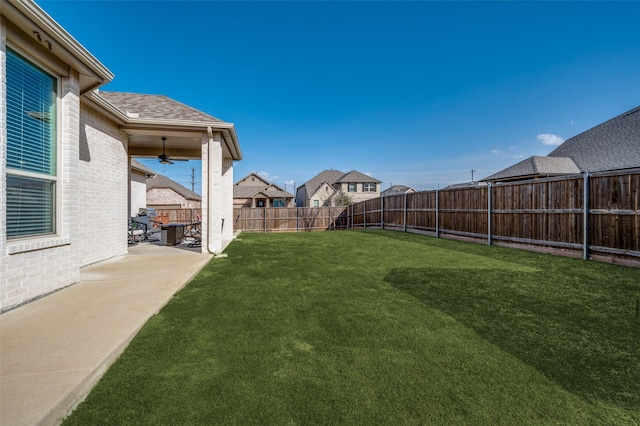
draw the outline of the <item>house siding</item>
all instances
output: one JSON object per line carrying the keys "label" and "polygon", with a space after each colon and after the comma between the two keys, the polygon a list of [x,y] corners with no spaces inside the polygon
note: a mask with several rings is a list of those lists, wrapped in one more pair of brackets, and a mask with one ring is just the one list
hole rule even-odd
{"label": "house siding", "polygon": [[78,206],[79,182],[78,157],[79,125],[78,120],[80,107],[79,96],[79,75],[72,69],[69,76],[62,78],[58,76],[60,91],[58,101],[59,114],[58,149],[57,231],[55,235],[11,240],[6,239],[6,154],[7,144],[6,121],[6,31],[4,24],[0,23],[1,40],[0,45],[0,106],[0,194],[1,200],[0,207],[0,312],[12,308],[77,282],[79,278],[81,260],[79,256],[80,251],[75,243],[80,240],[78,220]]}
{"label": "house siding", "polygon": [[146,196],[147,204],[157,206],[169,205],[173,206],[178,205],[184,209],[197,208],[201,208],[201,201],[197,200],[189,200],[169,188],[153,188],[146,192]]}
{"label": "house siding", "polygon": [[79,179],[81,195],[79,209],[81,213],[79,218],[80,228],[78,245],[82,254],[81,265],[83,266],[127,253],[127,242],[126,238],[128,210],[128,169],[127,140],[124,134],[119,131],[117,124],[94,110],[83,106],[80,112],[80,144],[90,155],[81,157],[78,162],[81,179]]}
{"label": "house siding", "polygon": [[146,174],[136,170],[131,170],[131,181],[130,196],[131,200],[130,205],[130,215],[133,216],[137,215],[141,207],[142,208],[147,208],[146,195]]}

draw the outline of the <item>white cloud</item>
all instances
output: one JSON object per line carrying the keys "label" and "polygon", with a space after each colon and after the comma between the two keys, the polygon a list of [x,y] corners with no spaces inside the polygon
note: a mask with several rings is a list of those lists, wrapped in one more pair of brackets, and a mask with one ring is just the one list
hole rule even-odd
{"label": "white cloud", "polygon": [[564,141],[564,139],[556,135],[552,134],[539,134],[538,136],[537,134],[537,139],[541,141],[544,145],[552,146],[556,146],[562,144]]}
{"label": "white cloud", "polygon": [[514,146],[512,146],[507,149],[511,150],[515,150],[517,148]]}
{"label": "white cloud", "polygon": [[522,158],[524,158],[524,154],[519,154],[521,155],[515,155],[513,158],[517,159]]}
{"label": "white cloud", "polygon": [[497,155],[501,152],[501,151],[497,149],[493,149],[491,152],[492,154]]}
{"label": "white cloud", "polygon": [[264,179],[270,181],[278,180],[279,178],[279,176],[272,176],[269,172],[263,171],[257,172],[257,174]]}

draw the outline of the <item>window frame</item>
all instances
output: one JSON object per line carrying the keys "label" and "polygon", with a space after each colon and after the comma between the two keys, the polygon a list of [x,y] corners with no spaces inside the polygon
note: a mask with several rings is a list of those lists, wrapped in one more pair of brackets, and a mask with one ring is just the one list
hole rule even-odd
{"label": "window frame", "polygon": [[[61,203],[62,198],[61,183],[61,168],[62,142],[61,131],[62,123],[61,116],[62,98],[61,94],[62,86],[62,76],[32,55],[7,40],[5,47],[5,95],[8,91],[8,84],[6,80],[8,60],[8,55],[12,54],[49,77],[53,80],[54,96],[52,104],[55,110],[53,118],[55,122],[52,134],[54,138],[52,153],[55,157],[52,162],[53,174],[45,174],[11,168],[7,162],[5,166],[5,181],[8,189],[9,176],[18,178],[33,179],[52,185],[51,193],[52,199],[51,213],[52,217],[52,227],[51,231],[10,236],[5,229],[5,236],[8,243],[13,243],[28,240],[57,237],[61,236],[61,214],[62,210]],[[5,127],[8,127],[8,115],[9,105],[5,100]],[[8,134],[6,135],[6,158],[9,154]],[[9,252],[20,252],[20,249],[9,247]],[[8,211],[5,211],[7,227],[9,220]],[[8,204],[8,194],[5,189],[5,195]],[[48,244],[44,243],[42,248],[46,248]],[[52,242],[53,246],[59,243]]]}
{"label": "window frame", "polygon": [[[347,192],[357,192],[357,183],[351,182],[350,181],[347,185]],[[352,186],[353,184],[353,188],[352,190]]]}
{"label": "window frame", "polygon": [[376,183],[363,183],[363,192],[376,192]]}

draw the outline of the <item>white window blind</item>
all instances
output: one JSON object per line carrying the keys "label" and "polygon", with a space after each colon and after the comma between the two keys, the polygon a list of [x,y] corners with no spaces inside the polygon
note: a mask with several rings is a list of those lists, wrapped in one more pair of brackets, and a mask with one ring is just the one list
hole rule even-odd
{"label": "white window blind", "polygon": [[7,238],[51,233],[55,232],[56,137],[56,79],[11,50],[7,49],[6,75],[7,137]]}

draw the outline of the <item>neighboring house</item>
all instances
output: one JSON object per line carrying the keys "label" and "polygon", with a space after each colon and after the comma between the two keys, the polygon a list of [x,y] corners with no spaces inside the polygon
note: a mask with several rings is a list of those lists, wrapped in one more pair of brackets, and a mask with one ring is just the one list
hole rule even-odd
{"label": "neighboring house", "polygon": [[236,183],[233,188],[233,196],[234,208],[243,207],[294,207],[294,195],[286,191],[277,185],[269,182],[256,173],[252,173],[247,176]]}
{"label": "neighboring house", "polygon": [[567,140],[559,146],[546,157],[537,156],[531,157],[490,176],[486,177],[482,181],[490,182],[511,181],[531,179],[571,174],[610,171],[617,171],[640,167],[640,107],[637,107]]}
{"label": "neighboring house", "polygon": [[163,175],[157,174],[155,176],[149,177],[146,181],[146,203],[148,208],[161,209],[201,209],[202,197],[198,194]]}
{"label": "neighboring house", "polygon": [[127,253],[127,219],[134,209],[130,195],[132,184],[131,157],[158,157],[162,149],[162,137],[166,137],[167,156],[202,159],[203,203],[202,252],[220,252],[233,237],[233,161],[242,157],[234,125],[218,119],[163,96],[102,92],[97,90],[115,77],[104,65],[31,0],[1,0],[0,5],[0,194],[0,311],[5,311],[79,281],[81,267]]}
{"label": "neighboring house", "polygon": [[380,196],[380,185],[381,181],[355,170],[345,173],[335,170],[325,170],[297,188],[296,195],[296,206],[301,207],[315,207],[332,205],[334,197],[341,193],[347,194],[353,203],[364,201],[370,199],[376,198]]}
{"label": "neighboring house", "polygon": [[382,197],[402,194],[409,193],[413,193],[417,192],[416,190],[410,187],[403,185],[394,185],[381,192]]}
{"label": "neighboring house", "polygon": [[135,216],[139,213],[141,209],[147,208],[147,179],[155,176],[155,172],[132,158],[131,162],[130,187],[130,216]]}

